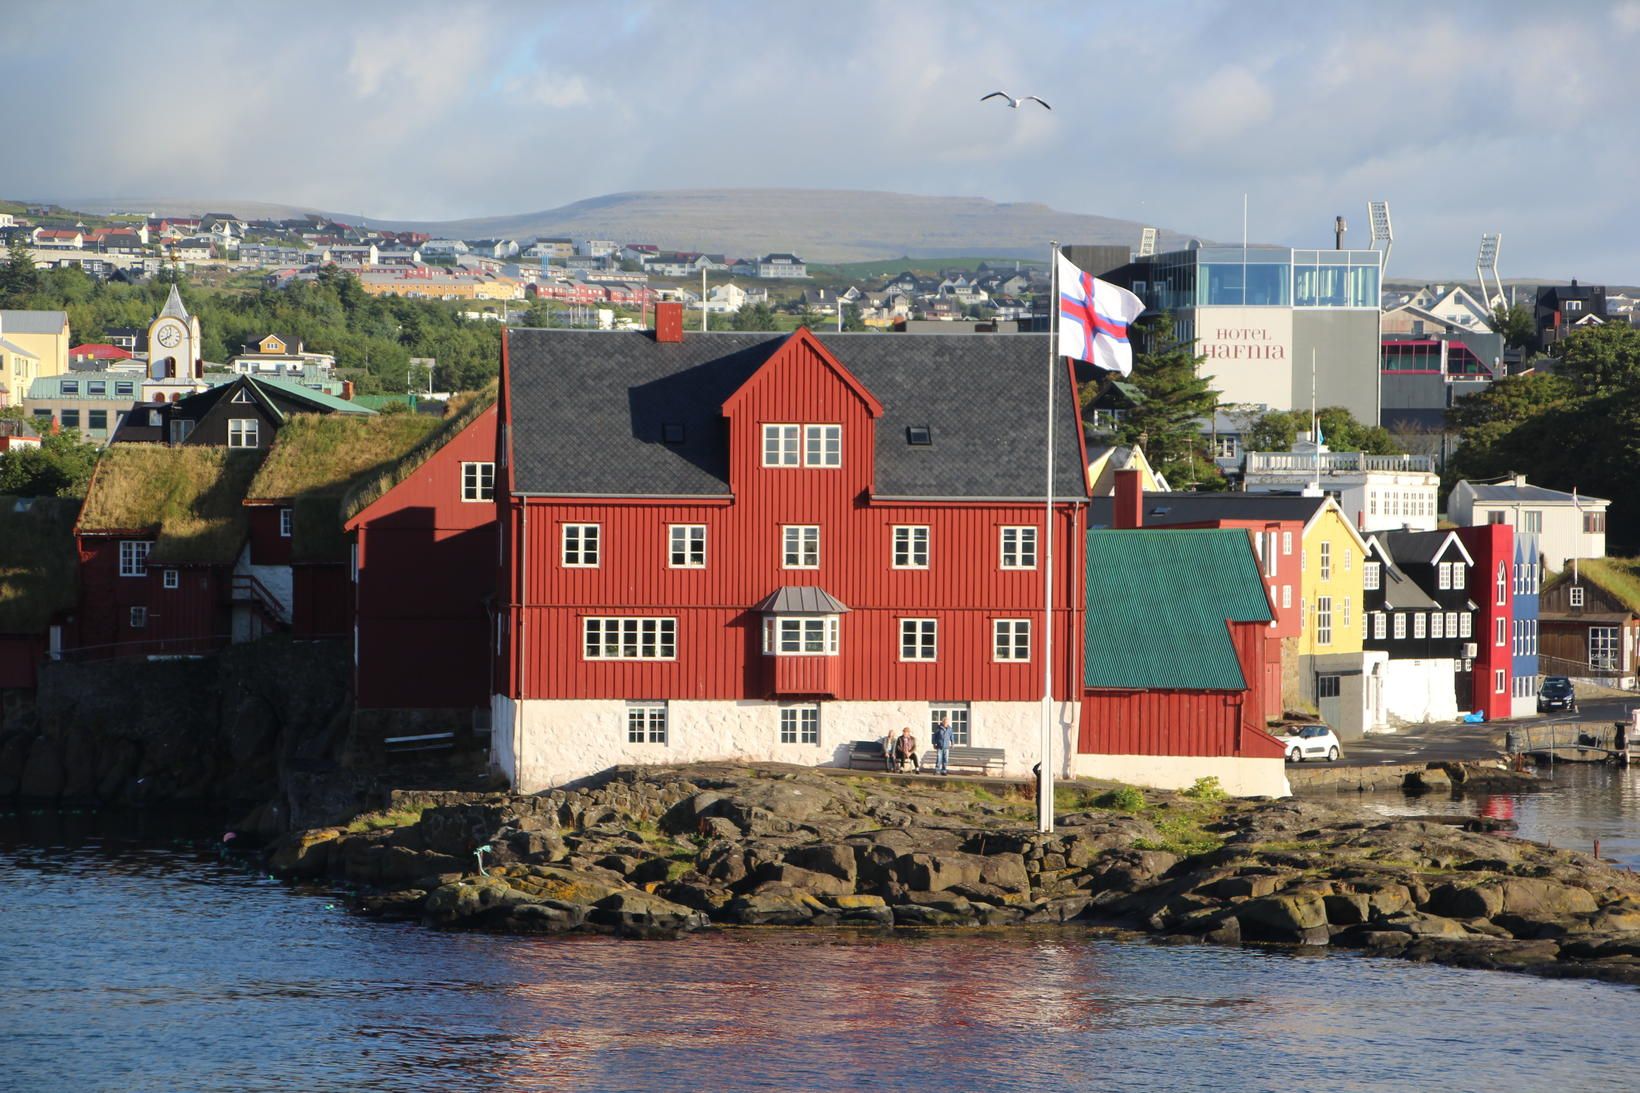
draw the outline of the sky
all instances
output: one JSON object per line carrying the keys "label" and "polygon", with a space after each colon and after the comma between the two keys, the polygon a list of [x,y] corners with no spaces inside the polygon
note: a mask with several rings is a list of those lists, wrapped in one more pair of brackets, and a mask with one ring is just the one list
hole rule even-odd
{"label": "sky", "polygon": [[[86,3],[17,4],[0,27],[7,67],[7,154],[0,158],[0,196],[25,199],[124,197],[268,201],[383,218],[444,219],[535,211],[625,190],[765,186],[876,190],[1041,202],[1063,211],[1123,217],[1223,241],[1241,237],[1244,193],[1252,240],[1331,247],[1334,215],[1348,219],[1347,245],[1368,246],[1367,201],[1388,200],[1396,234],[1389,276],[1472,277],[1480,234],[1502,232],[1501,275],[1640,283],[1640,0],[1580,3],[1200,0],[1111,3],[753,3],[688,1],[584,3],[332,0],[228,5],[173,1]],[[1045,98],[1053,110],[978,102],[997,89]]]}

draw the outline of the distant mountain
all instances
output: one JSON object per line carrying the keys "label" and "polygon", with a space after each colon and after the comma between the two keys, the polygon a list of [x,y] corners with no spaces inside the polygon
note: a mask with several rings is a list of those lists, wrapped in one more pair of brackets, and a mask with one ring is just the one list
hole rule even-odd
{"label": "distant mountain", "polygon": [[[827,263],[913,257],[976,256],[1044,258],[1049,240],[1070,244],[1138,244],[1143,225],[1135,221],[1057,211],[1038,203],[1002,204],[974,197],[936,197],[869,191],[785,189],[700,189],[628,192],[595,197],[546,211],[448,221],[403,221],[333,214],[345,222],[423,231],[436,236],[463,238],[558,236],[650,243],[665,249],[695,249],[744,257],[774,251],[792,251],[809,261]],[[225,211],[244,216],[298,216],[314,210],[254,202],[103,199],[74,203],[83,211],[150,210],[180,215],[188,212]],[[1171,250],[1188,242],[1189,235],[1163,228],[1158,248]]]}

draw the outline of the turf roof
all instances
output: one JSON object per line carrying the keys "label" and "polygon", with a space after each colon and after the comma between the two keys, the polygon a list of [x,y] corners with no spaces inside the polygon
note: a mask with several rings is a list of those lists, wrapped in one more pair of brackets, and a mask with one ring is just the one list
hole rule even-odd
{"label": "turf roof", "polygon": [[73,531],[80,502],[73,498],[18,498],[0,495],[0,621],[0,633],[43,633],[55,612],[74,608],[78,592],[78,567]]}
{"label": "turf roof", "polygon": [[246,537],[246,518],[242,500],[264,454],[260,451],[193,445],[177,446],[129,444],[110,446],[99,459],[77,527],[83,533],[149,532],[154,535],[153,562],[184,564],[225,564],[234,561]]}
{"label": "turf roof", "polygon": [[[1640,614],[1640,558],[1603,557],[1605,558],[1581,559],[1577,562],[1579,581],[1595,584],[1604,589],[1635,613]],[[1572,580],[1572,569],[1569,561],[1565,568],[1546,584],[1544,591]]]}
{"label": "turf roof", "polygon": [[344,522],[351,519],[411,475],[434,454],[496,402],[498,385],[494,381],[482,390],[453,398],[443,419],[437,421],[437,428],[429,433],[397,462],[360,477],[344,498],[341,515]]}

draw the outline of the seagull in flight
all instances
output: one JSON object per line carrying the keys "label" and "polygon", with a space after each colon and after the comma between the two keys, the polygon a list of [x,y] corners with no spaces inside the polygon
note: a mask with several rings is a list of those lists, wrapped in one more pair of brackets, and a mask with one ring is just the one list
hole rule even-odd
{"label": "seagull in flight", "polygon": [[981,102],[996,98],[1001,98],[1007,100],[1009,107],[1017,109],[1022,102],[1033,101],[1039,104],[1045,109],[1052,109],[1050,105],[1039,97],[1032,95],[1021,97],[1014,97],[1005,92],[998,90],[981,97]]}

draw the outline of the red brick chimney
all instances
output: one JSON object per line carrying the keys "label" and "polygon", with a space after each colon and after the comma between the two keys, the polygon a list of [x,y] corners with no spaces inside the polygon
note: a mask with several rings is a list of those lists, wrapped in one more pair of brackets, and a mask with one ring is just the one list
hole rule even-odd
{"label": "red brick chimney", "polygon": [[654,336],[657,343],[680,343],[684,340],[683,325],[683,303],[676,301],[663,301],[656,304],[655,327]]}
{"label": "red brick chimney", "polygon": [[1117,529],[1135,529],[1143,527],[1143,495],[1140,470],[1120,470],[1115,473],[1113,527]]}

